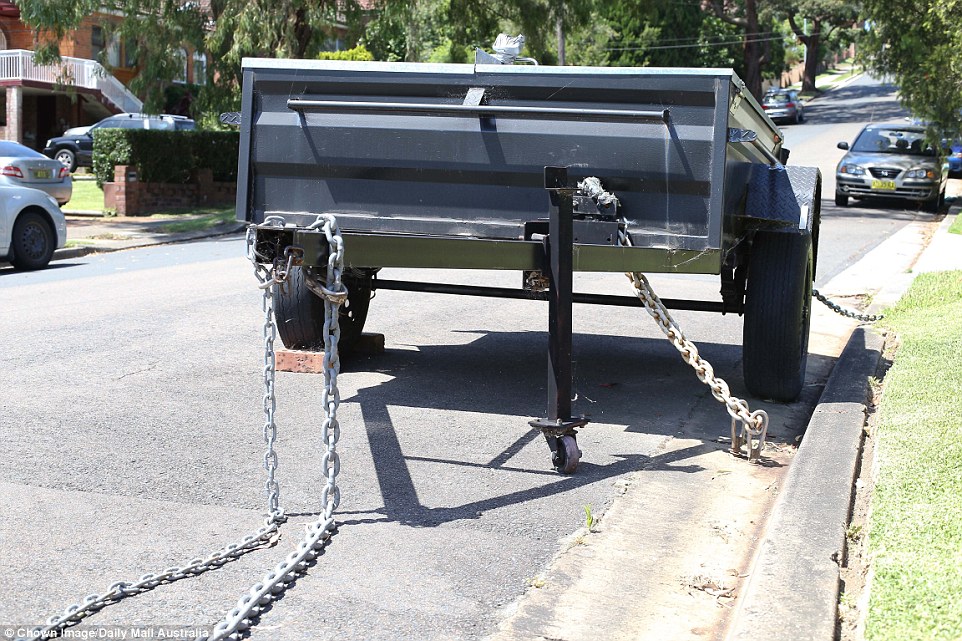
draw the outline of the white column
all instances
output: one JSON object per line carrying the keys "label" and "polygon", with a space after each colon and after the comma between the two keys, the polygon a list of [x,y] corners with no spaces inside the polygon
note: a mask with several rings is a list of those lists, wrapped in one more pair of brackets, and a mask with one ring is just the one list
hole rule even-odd
{"label": "white column", "polygon": [[21,86],[11,86],[6,89],[7,140],[23,143],[23,129],[22,124],[23,116],[22,112],[23,108],[23,91]]}

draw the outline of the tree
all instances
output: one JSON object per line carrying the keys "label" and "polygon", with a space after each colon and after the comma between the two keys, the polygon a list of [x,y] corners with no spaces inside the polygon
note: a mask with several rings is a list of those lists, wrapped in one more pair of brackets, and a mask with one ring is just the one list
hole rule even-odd
{"label": "tree", "polygon": [[186,44],[196,50],[211,53],[210,79],[217,79],[202,88],[201,103],[213,111],[237,107],[243,56],[309,58],[325,48],[334,33],[334,25],[343,20],[350,23],[359,17],[359,9],[355,0],[215,0],[205,3],[181,0],[17,0],[23,22],[34,30],[39,44],[37,52],[41,62],[52,62],[59,57],[58,44],[68,32],[79,27],[84,19],[94,14],[121,16],[117,21],[106,17],[102,25],[108,37],[118,37],[136,46],[138,74],[131,83],[131,89],[144,98],[144,110],[157,112],[164,105],[164,91],[182,72],[182,47]]}
{"label": "tree", "polygon": [[962,58],[959,54],[962,37],[962,0],[945,0],[939,3],[902,3],[891,0],[863,0],[863,15],[867,17],[870,27],[862,42],[861,54],[868,67],[879,73],[892,77],[898,85],[900,100],[912,114],[930,124],[935,135],[956,138],[962,135]]}
{"label": "tree", "polygon": [[125,16],[121,22],[105,21],[102,26],[107,39],[120,38],[136,49],[139,73],[131,83],[131,90],[145,98],[145,109],[156,112],[165,102],[164,89],[183,72],[182,48],[185,43],[201,50],[204,36],[204,19],[196,5],[172,0],[124,0],[109,2],[98,0],[17,0],[22,22],[34,29],[37,42],[36,57],[39,63],[48,64],[59,60],[59,43],[70,31],[79,27],[84,19],[97,12],[121,14]]}
{"label": "tree", "polygon": [[[803,75],[802,91],[816,92],[815,81],[818,66],[821,61],[821,44],[827,42],[832,32],[839,28],[850,27],[858,18],[858,9],[856,3],[845,0],[774,0],[776,10],[786,17],[793,32],[806,49],[805,64]],[[807,33],[804,27],[807,21],[808,25]]]}
{"label": "tree", "polygon": [[711,0],[710,5],[717,17],[729,24],[739,27],[743,32],[743,58],[744,80],[749,91],[757,98],[761,98],[762,90],[762,69],[767,61],[768,43],[765,38],[768,34],[762,33],[757,0]]}

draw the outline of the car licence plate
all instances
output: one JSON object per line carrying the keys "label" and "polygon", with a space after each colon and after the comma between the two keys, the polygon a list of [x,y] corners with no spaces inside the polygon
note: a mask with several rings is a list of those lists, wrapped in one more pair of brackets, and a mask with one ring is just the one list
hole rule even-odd
{"label": "car licence plate", "polygon": [[48,179],[52,177],[52,171],[49,169],[39,169],[34,171],[34,177],[38,179]]}
{"label": "car licence plate", "polygon": [[889,180],[872,180],[871,188],[878,190],[895,190],[896,186],[895,181]]}

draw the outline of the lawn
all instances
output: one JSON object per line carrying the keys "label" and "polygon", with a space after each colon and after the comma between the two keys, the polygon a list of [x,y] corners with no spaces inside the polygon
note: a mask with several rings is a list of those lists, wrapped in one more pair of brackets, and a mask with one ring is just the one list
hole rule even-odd
{"label": "lawn", "polygon": [[[234,220],[235,209],[232,205],[222,207],[200,207],[183,210],[174,210],[155,213],[150,215],[150,219],[171,219],[170,224],[163,226],[157,230],[161,233],[178,233],[205,230]],[[62,208],[66,214],[72,211],[87,211],[100,212],[105,211],[103,192],[93,179],[75,179],[73,185],[73,195],[69,203]]]}
{"label": "lawn", "polygon": [[92,177],[89,179],[78,179],[75,177],[73,181],[73,192],[72,197],[68,204],[63,207],[64,212],[77,211],[86,211],[101,212],[105,210],[103,191],[97,186],[96,182]]}
{"label": "lawn", "polygon": [[962,437],[962,369],[958,362],[962,341],[962,271],[920,274],[898,305],[889,312],[884,324],[899,335],[900,344],[892,367],[885,378],[876,436],[877,479],[871,505],[869,544],[873,574],[865,635],[866,641],[957,641],[962,638]]}
{"label": "lawn", "polygon": [[952,224],[948,229],[949,233],[962,234],[962,215],[956,215],[956,217]]}

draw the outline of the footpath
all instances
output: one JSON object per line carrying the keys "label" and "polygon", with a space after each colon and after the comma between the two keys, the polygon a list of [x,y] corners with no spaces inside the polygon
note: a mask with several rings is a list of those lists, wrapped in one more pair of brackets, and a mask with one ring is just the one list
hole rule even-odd
{"label": "footpath", "polygon": [[[127,217],[105,216],[95,213],[73,213],[68,210],[64,213],[67,220],[67,232],[68,246],[55,252],[53,260],[73,259],[94,253],[116,251],[164,244],[186,242],[215,236],[241,232],[245,227],[243,223],[233,221],[202,230],[181,232],[170,232],[173,220],[144,217]],[[176,221],[191,220],[191,214],[177,216]]]}

